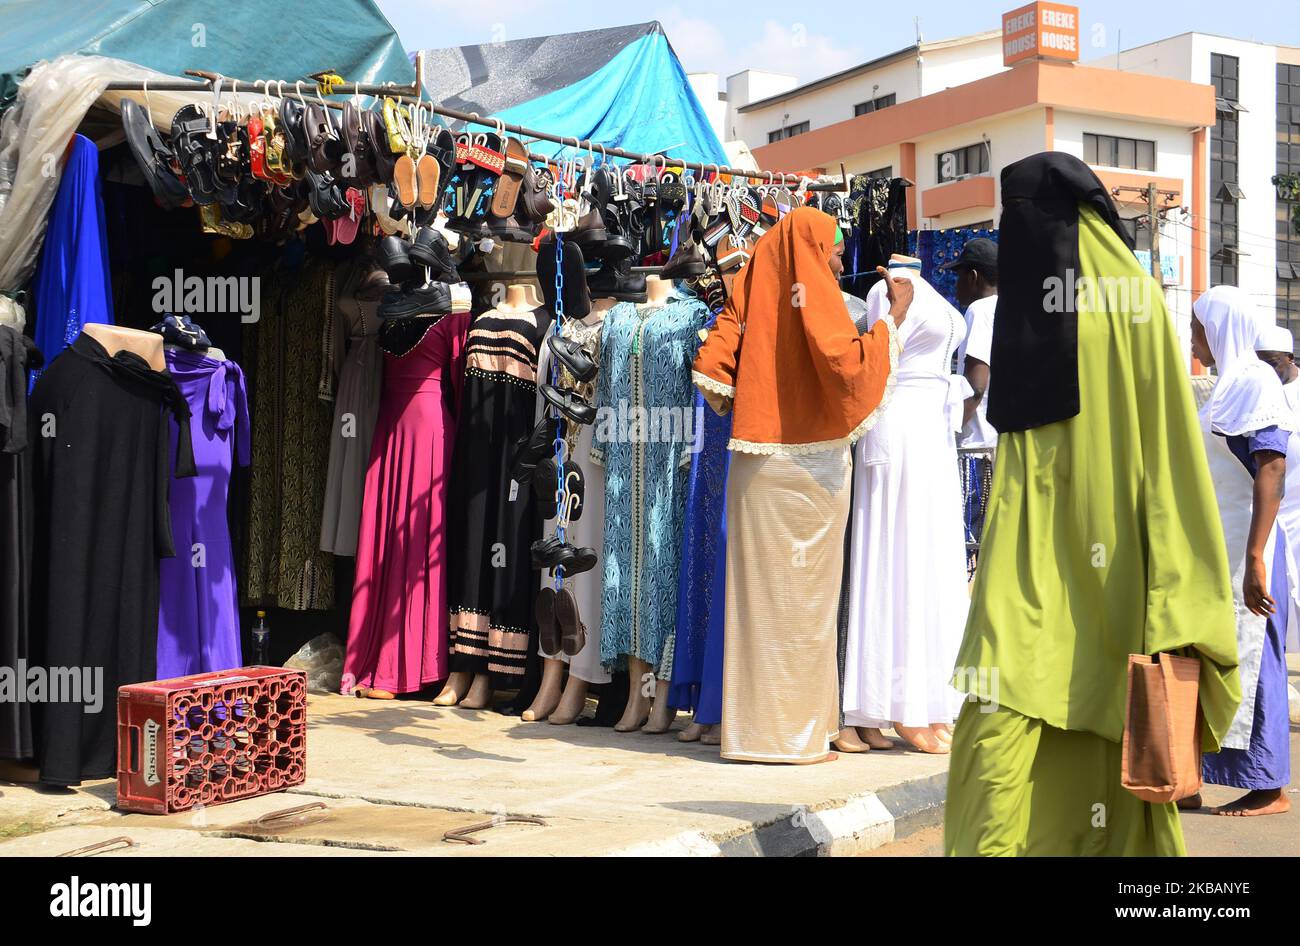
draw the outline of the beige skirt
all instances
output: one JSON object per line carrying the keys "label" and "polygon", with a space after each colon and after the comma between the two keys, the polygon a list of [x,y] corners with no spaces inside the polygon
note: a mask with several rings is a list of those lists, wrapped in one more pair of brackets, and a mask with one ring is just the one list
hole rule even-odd
{"label": "beige skirt", "polygon": [[838,729],[837,618],[851,487],[851,458],[847,447],[806,455],[756,455],[732,452],[727,490],[727,549],[722,757],[757,762],[804,762],[824,757]]}

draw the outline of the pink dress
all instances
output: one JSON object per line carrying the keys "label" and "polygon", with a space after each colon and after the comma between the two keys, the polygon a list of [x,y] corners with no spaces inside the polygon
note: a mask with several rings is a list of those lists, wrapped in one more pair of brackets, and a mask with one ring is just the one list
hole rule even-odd
{"label": "pink dress", "polygon": [[346,696],[359,686],[400,693],[413,692],[448,676],[449,616],[446,582],[445,494],[464,373],[464,346],[470,315],[450,314],[433,324],[410,350],[398,357],[385,350],[382,394],[366,477],[357,548],[357,566],[341,690]]}

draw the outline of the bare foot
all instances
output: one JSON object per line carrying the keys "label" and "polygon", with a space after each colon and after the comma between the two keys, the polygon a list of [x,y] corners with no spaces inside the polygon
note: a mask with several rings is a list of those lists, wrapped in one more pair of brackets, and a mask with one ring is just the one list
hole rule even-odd
{"label": "bare foot", "polygon": [[1197,793],[1179,800],[1176,803],[1179,810],[1197,810],[1201,809],[1203,802],[1200,794]]}
{"label": "bare foot", "polygon": [[614,727],[614,732],[623,733],[637,731],[647,722],[650,715],[650,698],[638,688],[633,688],[631,692],[623,715]]}
{"label": "bare foot", "polygon": [[896,748],[896,744],[890,739],[883,734],[879,728],[862,727],[858,727],[857,731],[862,740],[872,749],[879,750],[886,750]]}
{"label": "bare foot", "polygon": [[669,731],[676,716],[675,709],[669,706],[665,695],[656,696],[651,712],[646,723],[640,731],[647,734],[663,734]]}
{"label": "bare foot", "polygon": [[561,694],[558,688],[543,687],[538,693],[531,705],[521,715],[522,721],[544,721],[556,710],[561,698]]}
{"label": "bare foot", "polygon": [[703,724],[693,722],[678,734],[678,741],[686,743],[698,742],[708,727]]}
{"label": "bare foot", "polygon": [[908,727],[895,723],[894,729],[902,739],[917,750],[931,754],[947,754],[950,750],[950,746],[946,746],[939,741],[928,727]]}
{"label": "bare foot", "polygon": [[930,727],[931,731],[942,745],[951,746],[952,742],[952,731],[949,725],[941,723],[932,723]]}
{"label": "bare foot", "polygon": [[1244,817],[1284,813],[1290,810],[1290,802],[1281,788],[1270,790],[1254,790],[1226,805],[1215,808],[1213,813],[1219,815]]}
{"label": "bare foot", "polygon": [[472,681],[472,675],[467,672],[455,672],[450,675],[442,690],[432,703],[437,706],[456,706],[468,690]]}
{"label": "bare foot", "polygon": [[714,746],[720,746],[722,741],[721,725],[712,725],[707,727],[705,731],[701,736],[699,741],[701,745]]}
{"label": "bare foot", "polygon": [[861,739],[856,729],[852,727],[845,727],[832,742],[837,750],[847,753],[860,753],[869,751],[871,746]]}

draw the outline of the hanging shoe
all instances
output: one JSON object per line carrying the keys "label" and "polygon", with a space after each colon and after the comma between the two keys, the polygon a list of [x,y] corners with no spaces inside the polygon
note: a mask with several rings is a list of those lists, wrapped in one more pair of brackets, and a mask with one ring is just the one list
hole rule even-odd
{"label": "hanging shoe", "polygon": [[[566,236],[562,242],[564,295],[563,302],[564,317],[582,319],[590,313],[591,305],[583,251]],[[537,278],[541,288],[544,304],[552,313],[556,313],[556,255],[555,236],[551,233],[539,243],[536,264]]]}
{"label": "hanging shoe", "polygon": [[631,274],[631,257],[616,261],[605,261],[598,272],[588,281],[589,293],[596,298],[611,297],[617,300],[641,303],[647,301],[646,281],[645,274]]}
{"label": "hanging shoe", "polygon": [[461,279],[445,237],[440,231],[433,227],[425,226],[416,231],[415,237],[408,250],[410,259],[414,262],[430,268],[432,280],[447,283],[459,283]]}
{"label": "hanging shoe", "polygon": [[598,372],[598,365],[581,345],[572,339],[550,334],[547,338],[547,343],[556,359],[579,383],[584,383],[592,380]]}
{"label": "hanging shoe", "polygon": [[597,415],[597,409],[580,395],[572,391],[562,390],[550,384],[538,385],[538,391],[547,403],[558,410],[565,418],[579,425],[588,425],[594,423]]}
{"label": "hanging shoe", "polygon": [[410,244],[396,236],[387,236],[379,241],[374,252],[375,258],[387,274],[390,282],[395,285],[409,281],[415,273],[414,265],[410,255]]}

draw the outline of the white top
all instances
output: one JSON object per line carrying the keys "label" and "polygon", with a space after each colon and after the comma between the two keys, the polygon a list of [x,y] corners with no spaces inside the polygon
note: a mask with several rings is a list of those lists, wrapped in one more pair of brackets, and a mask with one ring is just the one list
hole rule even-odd
{"label": "white top", "polygon": [[[958,351],[958,373],[965,375],[967,356],[991,366],[991,347],[997,294],[973,301],[964,314],[967,327],[966,340]],[[977,407],[975,413],[962,429],[958,442],[961,447],[996,447],[998,433],[987,419],[988,389],[991,379]]]}

